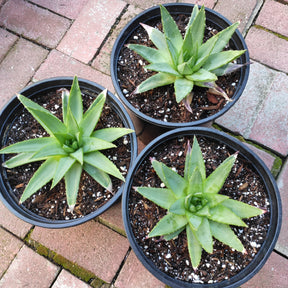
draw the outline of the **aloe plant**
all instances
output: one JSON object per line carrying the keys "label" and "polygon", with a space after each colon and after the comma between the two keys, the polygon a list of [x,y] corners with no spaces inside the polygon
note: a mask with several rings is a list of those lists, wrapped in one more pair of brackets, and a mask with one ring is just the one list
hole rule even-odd
{"label": "aloe plant", "polygon": [[187,109],[192,112],[190,105],[192,100],[193,94],[192,90],[194,86],[207,87],[210,93],[222,95],[226,100],[231,101],[223,89],[220,88],[215,82],[219,76],[225,75],[234,71],[247,64],[237,64],[231,62],[241,56],[246,50],[234,50],[222,51],[228,43],[238,26],[238,22],[226,28],[209,39],[204,43],[204,34],[206,22],[205,9],[203,5],[200,10],[196,4],[192,11],[190,19],[185,31],[184,39],[177,25],[165,7],[160,5],[163,33],[157,29],[145,24],[141,24],[148,34],[150,39],[156,48],[148,47],[144,45],[134,44],[128,44],[127,47],[131,49],[147,60],[150,64],[144,67],[145,69],[158,72],[141,83],[134,92],[135,94],[144,92],[154,88],[174,83],[175,96],[177,102],[183,101]]}
{"label": "aloe plant", "polygon": [[177,237],[182,231],[186,231],[189,254],[192,265],[195,270],[198,267],[201,260],[202,248],[209,253],[213,253],[213,237],[234,249],[243,253],[247,253],[244,247],[229,225],[248,227],[241,218],[248,218],[260,215],[266,211],[236,200],[231,199],[227,196],[219,193],[234,164],[237,157],[236,153],[227,158],[206,178],[206,172],[205,165],[200,147],[196,138],[194,137],[192,149],[189,144],[185,160],[184,177],[181,176],[176,172],[161,162],[151,159],[152,165],[157,174],[167,188],[145,187],[135,187],[136,191],[162,208],[167,209],[167,213],[154,227],[149,234],[148,237],[162,236],[167,241]]}
{"label": "aloe plant", "polygon": [[101,115],[106,98],[107,90],[102,91],[93,102],[87,111],[83,114],[83,108],[82,97],[77,77],[75,75],[70,92],[66,89],[61,89],[62,97],[62,102],[63,122],[46,109],[22,95],[17,95],[19,100],[24,106],[41,125],[51,137],[45,137],[27,140],[13,144],[0,150],[1,154],[19,153],[5,162],[3,166],[10,169],[16,167],[29,163],[39,161],[44,161],[34,174],[27,185],[20,199],[20,203],[25,201],[42,187],[52,180],[51,189],[56,186],[64,176],[67,201],[68,206],[72,212],[76,203],[82,171],[84,170],[102,186],[109,191],[112,191],[112,182],[109,175],[116,177],[123,181],[125,180],[115,164],[99,151],[116,147],[112,142],[120,137],[134,131],[127,128],[107,128],[95,130],[95,128]]}

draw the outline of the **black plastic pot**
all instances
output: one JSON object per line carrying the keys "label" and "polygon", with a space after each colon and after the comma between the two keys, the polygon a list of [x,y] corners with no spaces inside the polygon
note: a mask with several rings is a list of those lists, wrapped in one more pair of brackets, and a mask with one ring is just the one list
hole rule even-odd
{"label": "black plastic pot", "polygon": [[[161,19],[159,6],[155,6],[142,12],[130,21],[124,28],[116,40],[111,55],[111,65],[110,70],[113,83],[116,92],[125,105],[139,118],[154,125],[170,129],[175,128],[188,127],[201,125],[214,120],[230,109],[236,102],[242,94],[248,80],[249,72],[249,65],[245,66],[240,69],[240,78],[231,102],[227,103],[220,111],[204,119],[183,123],[169,122],[165,122],[146,115],[134,107],[125,97],[120,87],[117,75],[119,54],[121,50],[126,43],[128,38],[132,35],[134,31],[138,29],[141,23],[146,23],[152,20]],[[232,50],[242,50],[246,49],[246,52],[239,59],[239,63],[243,64],[249,62],[249,53],[245,41],[238,29],[236,31],[229,42]],[[208,8],[205,8],[206,14],[206,23],[217,27],[219,31],[224,29],[232,24],[232,23],[220,14]],[[173,15],[181,13],[190,16],[193,8],[195,4],[174,3],[164,5],[172,16]]]}
{"label": "black plastic pot", "polygon": [[[122,207],[123,219],[127,236],[131,246],[138,258],[146,268],[158,279],[173,288],[203,288],[238,287],[253,277],[261,268],[265,263],[272,252],[280,232],[282,218],[281,201],[277,185],[269,170],[264,163],[256,154],[240,141],[226,134],[214,129],[198,127],[199,128],[190,128],[186,127],[173,130],[159,136],[146,146],[138,156],[126,179],[126,183],[122,198]],[[249,162],[260,176],[263,182],[269,197],[270,205],[270,223],[266,238],[259,251],[249,265],[237,274],[229,279],[221,282],[210,284],[200,284],[184,282],[171,277],[158,269],[152,260],[148,259],[136,240],[132,230],[128,207],[129,203],[130,192],[132,187],[133,179],[143,161],[147,160],[147,156],[155,149],[164,143],[176,138],[181,138],[184,136],[192,136],[194,135],[204,137],[212,141],[217,141],[224,144],[233,151],[239,151],[240,156]]]}
{"label": "black plastic pot", "polygon": [[[97,210],[81,218],[68,220],[51,220],[37,215],[30,211],[22,205],[19,205],[17,201],[11,193],[12,189],[7,181],[5,176],[6,172],[2,165],[4,161],[4,155],[1,155],[0,162],[0,199],[11,212],[21,219],[31,224],[47,228],[63,228],[70,227],[81,224],[98,216],[114,204],[119,198],[121,196],[124,184],[121,187],[110,200]],[[18,93],[30,98],[33,98],[40,94],[46,93],[53,90],[54,91],[61,88],[65,88],[70,89],[72,84],[73,78],[71,77],[63,77],[59,78],[52,78],[37,82],[37,83],[27,87]],[[9,103],[5,106],[0,115],[0,130],[1,148],[6,144],[6,133],[18,112],[23,110],[23,106],[15,95]],[[106,103],[111,107],[113,111],[117,113],[123,123],[123,126],[134,130],[133,124],[127,112],[122,104],[112,93],[108,91]],[[104,88],[94,82],[83,79],[79,79],[80,90],[85,89],[98,95]],[[135,133],[129,134],[131,145],[131,154],[130,167],[137,156],[137,141]]]}

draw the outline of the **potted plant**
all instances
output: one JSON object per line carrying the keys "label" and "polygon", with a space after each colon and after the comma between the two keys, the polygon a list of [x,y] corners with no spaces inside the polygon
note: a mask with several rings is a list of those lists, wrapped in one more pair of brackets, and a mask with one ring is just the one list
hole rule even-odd
{"label": "potted plant", "polygon": [[191,128],[187,127],[169,131],[153,140],[138,156],[127,177],[122,199],[122,213],[127,236],[133,250],[144,266],[160,280],[171,287],[185,287],[189,288],[204,287],[238,287],[256,274],[267,260],[275,245],[280,231],[282,214],[280,197],[276,183],[265,164],[246,146],[238,140],[217,130],[206,128]]}
{"label": "potted plant", "polygon": [[83,223],[99,215],[111,206],[121,195],[126,175],[129,167],[137,155],[137,143],[132,122],[123,106],[116,97],[99,85],[88,80],[80,79],[76,77],[53,78],[42,81],[25,88],[9,102],[0,115],[1,127],[1,155],[0,196],[5,205],[17,216],[32,224],[49,228],[58,228],[69,227]]}
{"label": "potted plant", "polygon": [[172,3],[151,8],[143,12],[131,20],[116,39],[111,56],[111,76],[116,92],[127,107],[140,118],[152,124],[166,128],[189,127],[209,122],[220,116],[232,106],[240,97],[248,80],[249,70],[249,56],[245,42],[237,28],[239,23],[232,24],[220,14],[210,9],[202,7],[200,10],[197,5],[178,3]]}

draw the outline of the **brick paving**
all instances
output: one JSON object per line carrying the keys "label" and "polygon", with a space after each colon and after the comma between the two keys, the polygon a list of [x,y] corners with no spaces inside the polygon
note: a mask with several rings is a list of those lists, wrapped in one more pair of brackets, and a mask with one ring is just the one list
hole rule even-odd
{"label": "brick paving", "polygon": [[[127,22],[135,15],[160,2],[153,0],[142,1],[136,0],[81,0],[77,1],[61,0],[48,1],[42,0],[0,0],[0,109],[17,92],[30,83],[50,77],[76,75],[97,82],[115,93],[110,76],[110,55],[115,39]],[[255,277],[241,287],[254,288],[287,287],[288,279],[288,224],[285,220],[288,216],[288,159],[288,106],[287,102],[288,88],[288,37],[286,28],[288,24],[288,0],[282,0],[197,0],[177,1],[179,2],[198,3],[214,9],[233,22],[241,20],[240,29],[245,37],[252,62],[248,84],[242,96],[233,108],[214,122],[221,128],[233,134],[242,136],[273,172],[277,181],[281,195],[283,208],[283,223],[279,239],[273,253],[265,265]],[[152,276],[141,264],[129,246],[121,216],[121,204],[119,201],[110,209],[97,218],[85,224],[70,229],[51,230],[32,226],[24,222],[9,212],[4,205],[0,202],[0,287],[45,287],[58,288],[62,287],[127,288],[164,288],[165,285]],[[152,137],[162,132],[158,130],[151,136],[151,127],[134,118],[136,125],[140,150],[148,144]],[[172,1],[160,1],[167,3]]]}

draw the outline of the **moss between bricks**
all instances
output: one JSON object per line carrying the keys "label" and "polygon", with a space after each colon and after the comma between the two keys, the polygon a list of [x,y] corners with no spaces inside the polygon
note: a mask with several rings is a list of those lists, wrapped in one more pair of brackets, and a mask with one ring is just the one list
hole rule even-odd
{"label": "moss between bricks", "polygon": [[92,272],[88,271],[77,264],[72,262],[68,260],[64,257],[49,249],[43,245],[36,241],[30,238],[31,232],[34,230],[32,229],[29,233],[25,239],[25,243],[30,247],[34,249],[39,255],[43,256],[52,262],[62,267],[66,270],[67,270],[72,274],[79,278],[90,285],[95,288],[101,288],[104,284],[108,284],[106,282],[102,280],[95,276]]}
{"label": "moss between bricks", "polygon": [[247,141],[243,136],[239,135],[235,135],[232,133],[223,129],[221,129],[221,127],[214,123],[212,126],[216,129],[220,131],[222,131],[237,139],[242,142],[250,145],[253,146],[259,150],[261,150],[271,155],[274,159],[274,161],[271,169],[271,173],[275,179],[276,179],[281,170],[283,162],[281,158],[269,150],[266,149],[257,144],[256,144],[251,141]]}

